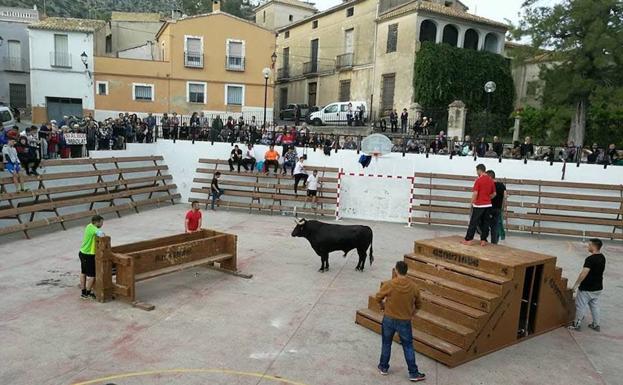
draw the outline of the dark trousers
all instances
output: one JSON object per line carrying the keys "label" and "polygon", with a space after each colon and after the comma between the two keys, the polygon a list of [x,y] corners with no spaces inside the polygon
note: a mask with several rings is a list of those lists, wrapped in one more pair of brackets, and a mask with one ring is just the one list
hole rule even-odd
{"label": "dark trousers", "polygon": [[478,227],[481,229],[481,240],[486,241],[489,234],[489,225],[490,207],[484,208],[473,207],[467,232],[465,240],[469,241],[473,240],[474,236]]}
{"label": "dark trousers", "polygon": [[277,160],[266,160],[264,163],[264,168],[265,172],[268,172],[269,170],[269,166],[272,165],[273,165],[274,169],[274,172],[277,173],[279,164]]}
{"label": "dark trousers", "polygon": [[255,167],[256,161],[256,159],[254,158],[246,158],[242,160],[242,165],[247,172],[250,168],[250,170],[253,171]]}
{"label": "dark trousers", "polygon": [[405,359],[410,376],[416,376],[419,372],[416,362],[415,353],[413,346],[412,325],[410,320],[398,320],[385,316],[383,317],[382,324],[382,328],[381,332],[382,336],[382,348],[380,360],[378,367],[384,371],[388,371],[391,352],[391,347],[395,333],[398,333],[402,346]]}
{"label": "dark trousers", "polygon": [[398,121],[396,120],[392,120],[390,121],[391,125],[391,132],[396,132],[398,127]]}
{"label": "dark trousers", "polygon": [[301,180],[303,181],[303,183],[304,187],[309,176],[306,174],[301,174],[303,173],[299,174],[295,174],[294,177],[295,181],[294,186],[294,191],[296,195],[298,191],[298,185]]}
{"label": "dark trousers", "polygon": [[285,161],[283,167],[283,172],[281,172],[285,175],[289,169],[290,172],[292,176],[296,163],[295,161]]}
{"label": "dark trousers", "polygon": [[228,161],[230,169],[230,171],[233,171],[234,169],[233,165],[236,164],[237,164],[237,171],[240,172],[242,162],[241,161],[239,158],[234,158],[233,160],[231,157]]}
{"label": "dark trousers", "polygon": [[501,212],[501,208],[491,208],[489,217],[490,225],[491,239],[491,243],[498,244],[500,236],[500,227],[499,223]]}

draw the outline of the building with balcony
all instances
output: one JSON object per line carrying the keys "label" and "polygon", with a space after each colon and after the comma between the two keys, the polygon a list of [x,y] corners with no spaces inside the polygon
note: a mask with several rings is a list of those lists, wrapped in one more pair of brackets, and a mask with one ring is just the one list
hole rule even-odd
{"label": "building with balcony", "polygon": [[312,3],[296,0],[268,0],[261,3],[254,9],[255,15],[254,17],[256,24],[268,29],[276,30],[286,25],[299,21],[312,15],[318,12],[314,4]]}
{"label": "building with balcony", "polygon": [[508,28],[505,24],[468,13],[465,5],[457,0],[347,0],[336,6],[279,29],[277,40],[278,59],[277,66],[277,108],[292,103],[301,103],[320,106],[336,101],[359,100],[367,101],[372,118],[385,115],[392,109],[410,108],[413,103],[413,73],[416,56],[422,41],[450,44],[459,48],[493,52],[499,54],[504,54],[504,36]]}
{"label": "building with balcony", "polygon": [[100,20],[64,18],[49,17],[29,26],[30,56],[30,82],[34,85],[31,90],[32,118],[33,123],[40,123],[51,120],[60,120],[65,115],[83,116],[94,111],[93,57],[97,54],[105,54],[106,37],[105,22]]}
{"label": "building with balcony", "polygon": [[[258,119],[263,112],[265,79],[261,71],[266,67],[272,67],[272,56],[275,51],[275,33],[248,21],[220,11],[219,3],[215,2],[211,13],[168,20],[154,36],[154,45],[157,52],[156,59],[116,58],[100,55],[95,58],[95,119],[102,119],[116,115],[120,112],[130,112],[138,114],[172,112],[188,116],[193,112],[215,113],[236,115],[240,113],[257,113]],[[267,115],[272,117],[273,84],[271,75],[268,84],[268,96]]]}
{"label": "building with balcony", "polygon": [[28,25],[38,21],[39,17],[37,9],[32,9],[5,7],[0,7],[0,103],[13,106],[20,109],[24,112],[29,113],[30,105],[30,75]]}

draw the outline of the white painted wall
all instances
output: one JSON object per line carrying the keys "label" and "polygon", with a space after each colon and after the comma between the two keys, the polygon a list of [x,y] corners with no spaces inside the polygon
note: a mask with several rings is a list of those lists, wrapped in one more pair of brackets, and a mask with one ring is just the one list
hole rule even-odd
{"label": "white painted wall", "polygon": [[[83,109],[94,109],[94,83],[87,73],[80,56],[84,51],[88,57],[87,62],[89,70],[93,70],[93,33],[40,30],[33,29],[29,30],[30,52],[31,99],[33,107],[46,107],[46,97],[61,97],[82,99]],[[68,34],[68,45],[71,58],[71,68],[60,68],[51,66],[51,54],[54,50],[54,34]]]}
{"label": "white painted wall", "polygon": [[[426,172],[462,175],[475,175],[475,165],[482,162],[490,169],[494,169],[498,177],[561,181],[563,163],[555,163],[551,167],[548,162],[536,161],[529,161],[525,164],[519,160],[504,159],[500,164],[497,159],[479,159],[474,163],[473,158],[430,155],[427,159],[425,154],[408,154],[404,157],[399,153],[393,153],[372,161],[368,168],[363,169],[358,162],[359,157],[354,150],[341,150],[328,156],[323,155],[322,151],[307,150],[309,165],[336,167],[343,168],[346,173],[366,173],[374,176],[355,179],[344,179],[345,187],[340,197],[344,209],[343,216],[349,218],[382,220],[406,223],[408,216],[408,203],[404,201],[409,197],[411,186],[407,183],[390,181],[376,177],[376,175],[413,176],[414,172]],[[128,144],[128,149],[124,151],[113,151],[91,152],[93,157],[148,155],[162,155],[177,186],[183,202],[188,201],[199,158],[211,158],[228,159],[232,147],[227,143],[196,142],[182,141],[159,140],[152,144]],[[610,184],[621,184],[623,180],[623,167],[612,166],[603,170],[603,166],[583,164],[578,167],[572,164],[566,167],[565,181]],[[258,160],[262,158],[267,146],[257,145],[255,149]],[[379,200],[383,198],[396,200],[391,204]],[[298,149],[299,154],[303,154],[303,149]]]}

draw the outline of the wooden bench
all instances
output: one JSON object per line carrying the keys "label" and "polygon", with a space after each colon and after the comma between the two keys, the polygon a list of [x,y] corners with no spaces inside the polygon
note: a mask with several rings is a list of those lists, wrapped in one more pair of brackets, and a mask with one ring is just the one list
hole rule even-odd
{"label": "wooden bench", "polygon": [[[167,201],[174,203],[181,195],[172,193],[176,186],[166,182],[171,180],[172,176],[161,174],[169,167],[157,164],[164,159],[160,156],[144,156],[139,157],[105,158],[88,158],[53,160],[44,160],[42,166],[48,171],[38,176],[24,176],[24,182],[31,187],[36,184],[36,188],[29,191],[8,191],[12,186],[12,177],[0,177],[0,200],[9,204],[0,206],[0,221],[17,220],[17,224],[0,227],[0,235],[21,231],[29,238],[28,230],[59,223],[64,230],[67,221],[87,218],[97,214],[115,213],[120,217],[122,211],[132,210],[138,213],[140,207],[154,204],[158,205]],[[85,208],[76,212],[64,213],[59,210],[81,206]],[[144,176],[128,177],[140,173],[156,173],[152,176]],[[53,214],[44,218],[36,218],[45,213]],[[100,203],[106,203],[103,207],[94,207]],[[67,167],[78,169],[66,172]],[[130,201],[121,205],[120,200]],[[146,162],[151,165],[135,165]],[[30,217],[26,220],[21,217],[26,215]],[[87,183],[79,179],[88,179]],[[105,175],[110,180],[104,180]]]}
{"label": "wooden bench", "polygon": [[[253,276],[240,273],[237,269],[237,236],[212,230],[202,229],[193,233],[169,236],[112,247],[110,237],[106,236],[97,239],[96,250],[96,280],[94,288],[96,297],[99,302],[105,302],[115,299],[120,299],[144,310],[154,310],[153,305],[142,302],[136,300],[136,283],[149,279],[195,267],[202,266],[246,278]],[[113,266],[116,271],[116,277],[113,282]]]}
{"label": "wooden bench", "polygon": [[300,183],[298,194],[294,194],[294,183],[292,175],[270,174],[254,171],[230,171],[228,161],[220,159],[199,159],[200,166],[195,171],[200,175],[192,180],[197,187],[190,188],[192,195],[188,202],[196,201],[206,205],[206,209],[210,201],[210,186],[213,176],[217,171],[221,173],[219,184],[225,190],[225,194],[216,204],[220,207],[263,211],[272,213],[276,212],[300,214],[312,214],[326,216],[335,215],[337,203],[339,174],[339,168],[314,166],[306,164],[307,172],[318,170],[318,179],[322,183],[318,190],[317,202],[320,208],[309,208],[305,206],[306,198],[306,189]]}
{"label": "wooden bench", "polygon": [[[497,178],[507,185],[508,198],[503,209],[507,230],[586,237],[597,237],[623,240],[623,185],[604,185],[592,183],[577,183],[571,182]],[[474,177],[458,175],[427,173],[416,173],[414,200],[412,211],[425,213],[425,217],[414,216],[410,222],[419,223],[467,226],[471,198],[471,187]]]}

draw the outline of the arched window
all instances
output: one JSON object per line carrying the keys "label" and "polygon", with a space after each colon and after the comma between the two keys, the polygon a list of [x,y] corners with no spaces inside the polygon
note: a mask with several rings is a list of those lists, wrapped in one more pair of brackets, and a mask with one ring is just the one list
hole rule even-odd
{"label": "arched window", "polygon": [[458,31],[456,27],[452,25],[449,24],[444,27],[443,34],[442,42],[453,46],[456,47],[458,42]]}
{"label": "arched window", "polygon": [[436,42],[437,26],[433,21],[429,20],[424,20],[421,24],[419,35],[419,42],[423,42],[427,41]]}
{"label": "arched window", "polygon": [[499,53],[498,51],[499,47],[499,43],[498,36],[492,33],[488,33],[485,38],[484,49],[486,51],[493,53]]}
{"label": "arched window", "polygon": [[473,29],[468,29],[465,33],[464,42],[463,47],[467,49],[478,50],[479,37],[478,32]]}

